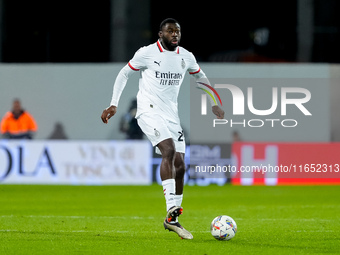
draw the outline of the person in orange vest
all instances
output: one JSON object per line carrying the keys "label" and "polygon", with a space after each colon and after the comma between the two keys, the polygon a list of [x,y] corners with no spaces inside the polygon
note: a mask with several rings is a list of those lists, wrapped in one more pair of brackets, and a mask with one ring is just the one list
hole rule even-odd
{"label": "person in orange vest", "polygon": [[6,113],[1,121],[0,128],[1,133],[4,138],[15,139],[32,139],[33,133],[37,131],[38,127],[33,117],[26,111],[21,107],[21,103],[19,99],[15,99],[13,102],[12,111]]}

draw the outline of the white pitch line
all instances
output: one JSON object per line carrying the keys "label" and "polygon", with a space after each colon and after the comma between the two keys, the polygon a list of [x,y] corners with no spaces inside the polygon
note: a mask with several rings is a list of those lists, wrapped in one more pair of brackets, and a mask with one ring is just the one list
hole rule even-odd
{"label": "white pitch line", "polygon": [[[105,233],[118,233],[123,234],[131,232],[132,231],[112,230],[107,230],[103,231],[97,230],[74,230],[70,231],[62,230],[58,230],[54,231],[50,231],[54,233],[56,232],[65,233],[94,233],[98,234]],[[294,230],[296,231],[291,231],[289,232],[306,233],[333,233],[336,231],[332,230]],[[0,229],[0,232],[23,232],[23,233],[27,232],[27,233],[31,232],[35,232],[35,230],[25,230],[7,229]],[[203,230],[199,231],[190,231],[193,233],[210,233],[210,231],[208,230]],[[144,232],[151,233],[158,233],[161,231],[146,231]],[[45,233],[48,233],[48,231],[45,231]]]}
{"label": "white pitch line", "polygon": [[[80,215],[76,216],[68,215],[62,216],[64,215],[0,215],[0,218],[58,218],[81,219],[89,219],[93,218],[98,219],[117,219],[140,220],[157,220],[161,219],[161,218],[149,216],[150,217],[130,216],[85,216]],[[236,222],[237,221],[245,221],[249,220],[254,221],[292,221],[296,222],[300,221],[309,222],[331,222],[340,220],[335,218],[333,219],[311,218],[310,219],[304,218],[234,218]],[[202,217],[190,217],[190,219],[202,219]]]}
{"label": "white pitch line", "polygon": [[25,218],[23,217],[36,218],[72,218],[77,219],[94,218],[121,219],[131,219],[142,220],[149,219],[151,220],[156,218],[149,216],[150,217],[131,216],[74,216],[64,215],[66,216],[60,215],[0,215],[0,218],[11,218],[20,217]]}
{"label": "white pitch line", "polygon": [[[130,231],[113,230],[104,231],[86,230],[74,230],[70,231],[62,230],[56,230],[54,231],[49,231],[51,232],[71,233],[87,233],[85,232],[92,233],[123,233],[127,233]],[[18,230],[12,229],[14,230],[8,229],[0,229],[0,232],[33,232],[36,230]],[[44,231],[47,233],[50,232],[48,231]]]}
{"label": "white pitch line", "polygon": [[317,222],[324,221],[329,222],[334,221],[338,221],[338,219],[325,219],[315,218],[307,219],[301,218],[303,219],[295,218],[252,218],[254,219],[247,218],[249,219],[241,218],[234,218],[236,222],[237,221],[249,220],[256,221],[306,221]]}

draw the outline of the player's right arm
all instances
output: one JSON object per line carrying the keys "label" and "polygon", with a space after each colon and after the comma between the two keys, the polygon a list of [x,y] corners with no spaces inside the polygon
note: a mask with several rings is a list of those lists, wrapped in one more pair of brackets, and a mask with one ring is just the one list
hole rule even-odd
{"label": "player's right arm", "polygon": [[103,110],[101,117],[103,123],[107,124],[109,119],[115,115],[117,111],[117,107],[119,102],[120,97],[126,85],[127,81],[129,78],[134,72],[135,71],[131,69],[128,64],[122,68],[116,78],[113,88],[113,92],[111,101],[110,106]]}
{"label": "player's right arm", "polygon": [[103,110],[103,112],[101,116],[101,118],[103,122],[103,123],[107,124],[109,119],[113,116],[114,116],[117,110],[117,107],[112,105],[111,106]]}
{"label": "player's right arm", "polygon": [[138,71],[146,66],[145,65],[144,48],[141,48],[136,52],[134,56],[129,62],[129,63],[122,68],[116,78],[113,88],[113,92],[111,101],[110,106],[103,110],[101,117],[103,123],[107,124],[109,119],[115,115],[116,114],[119,101],[121,95],[123,91],[130,76],[137,71]]}

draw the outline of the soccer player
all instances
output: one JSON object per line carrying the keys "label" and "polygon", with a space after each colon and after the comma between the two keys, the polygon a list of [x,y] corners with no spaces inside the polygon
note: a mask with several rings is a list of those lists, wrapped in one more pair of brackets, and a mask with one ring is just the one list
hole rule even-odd
{"label": "soccer player", "polygon": [[[169,18],[160,23],[159,38],[157,42],[145,47],[140,48],[126,66],[122,68],[117,77],[114,84],[112,98],[110,106],[103,111],[101,118],[104,123],[108,123],[108,121],[116,112],[121,94],[130,76],[136,72],[140,72],[139,89],[137,96],[137,109],[136,118],[141,129],[151,142],[153,146],[156,146],[156,152],[162,154],[162,160],[160,170],[161,179],[166,202],[167,212],[163,225],[167,230],[176,232],[182,239],[192,239],[193,237],[191,233],[182,227],[178,221],[178,216],[182,214],[183,185],[184,181],[185,165],[184,161],[185,145],[185,141],[183,132],[178,114],[177,99],[180,87],[187,71],[197,80],[204,81],[205,85],[209,82],[197,63],[195,58],[192,53],[179,46],[181,38],[181,28],[179,23],[175,19]],[[224,119],[224,111],[211,101],[213,113],[220,119]]]}

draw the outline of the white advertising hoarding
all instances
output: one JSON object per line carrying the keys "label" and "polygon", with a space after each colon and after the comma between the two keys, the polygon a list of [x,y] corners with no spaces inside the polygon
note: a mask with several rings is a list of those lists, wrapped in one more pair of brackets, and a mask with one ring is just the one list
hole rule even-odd
{"label": "white advertising hoarding", "polygon": [[62,184],[85,185],[148,185],[152,183],[152,171],[151,167],[152,151],[149,141],[31,141],[23,140],[19,141],[9,140],[0,140],[0,184]]}

